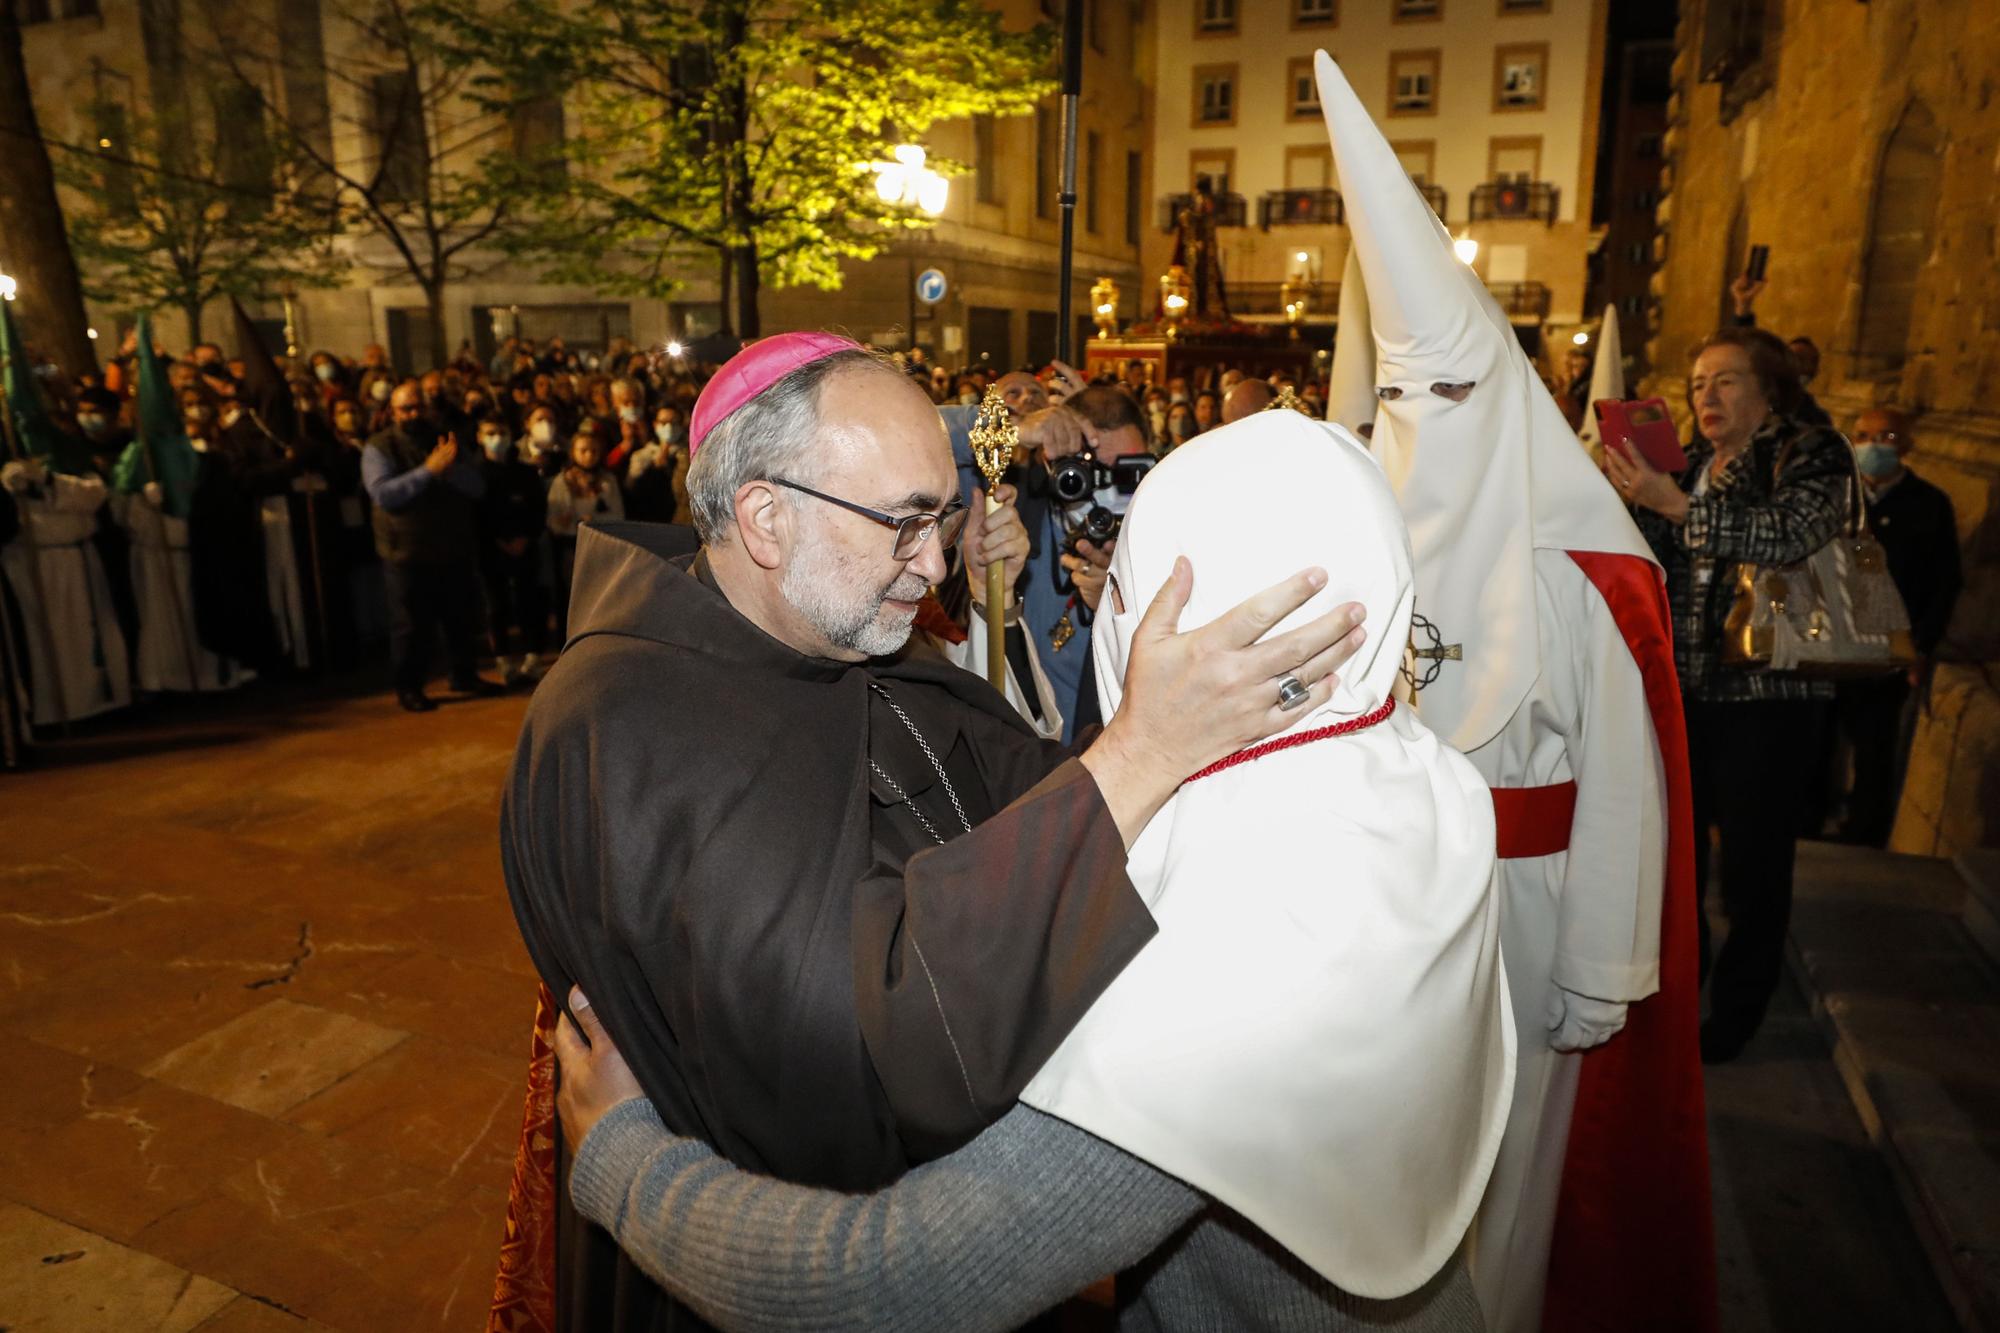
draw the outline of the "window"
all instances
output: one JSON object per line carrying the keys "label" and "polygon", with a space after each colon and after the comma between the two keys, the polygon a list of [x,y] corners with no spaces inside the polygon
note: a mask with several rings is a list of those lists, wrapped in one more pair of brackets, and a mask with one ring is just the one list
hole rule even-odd
{"label": "window", "polygon": [[1634,211],[1645,213],[1651,213],[1657,206],[1657,192],[1649,189],[1636,192],[1632,197],[1631,204]]}
{"label": "window", "polygon": [[1867,253],[1856,366],[1857,375],[1880,378],[1899,372],[1906,358],[1912,319],[1922,271],[1932,252],[1941,170],[1941,137],[1934,116],[1922,102],[1912,102],[1884,147],[1877,176]]}
{"label": "window", "polygon": [[414,78],[407,70],[375,75],[371,83],[373,132],[377,166],[373,184],[377,197],[388,202],[413,202],[427,193],[430,155],[419,92]]}
{"label": "window", "polygon": [[24,26],[51,21],[52,16],[50,0],[15,0],[19,25]]}
{"label": "window", "polygon": [[514,158],[536,174],[550,180],[560,180],[566,173],[566,165],[561,152],[566,136],[563,104],[559,95],[551,95],[518,103],[509,110],[509,128]]}
{"label": "window", "polygon": [[1236,121],[1235,85],[1237,77],[1237,65],[1197,66],[1193,72],[1193,123],[1196,128],[1207,126],[1233,126]]}
{"label": "window", "polygon": [[1657,134],[1645,134],[1637,137],[1634,146],[1634,156],[1643,159],[1652,159],[1659,157],[1661,142],[1661,137]]}
{"label": "window", "polygon": [[1433,115],[1437,110],[1437,88],[1441,56],[1437,48],[1428,50],[1392,52],[1390,60],[1389,116]]}
{"label": "window", "polygon": [[1286,117],[1291,120],[1304,120],[1317,119],[1320,115],[1320,105],[1312,57],[1294,59],[1288,62],[1286,85]]}
{"label": "window", "polygon": [[102,161],[100,183],[108,211],[128,214],[136,205],[131,157],[133,146],[130,140],[128,116],[122,104],[106,100],[96,103],[92,108],[98,148]]}
{"label": "window", "polygon": [[1550,12],[1550,0],[1499,0],[1499,13],[1502,17],[1531,14],[1545,14]]}
{"label": "window", "polygon": [[1495,48],[1493,110],[1497,112],[1544,109],[1546,70],[1549,48],[1547,43],[1505,45]]}
{"label": "window", "polygon": [[1234,35],[1238,29],[1237,0],[1196,0],[1196,35]]}
{"label": "window", "polygon": [[1627,245],[1626,254],[1627,262],[1636,267],[1642,267],[1646,265],[1650,257],[1650,245],[1644,242],[1638,242]]}
{"label": "window", "polygon": [[1396,23],[1439,20],[1443,15],[1443,0],[1392,0],[1392,20]]}
{"label": "window", "polygon": [[1392,142],[1391,147],[1403,168],[1413,181],[1420,185],[1429,183],[1435,171],[1435,140],[1407,141]]}
{"label": "window", "polygon": [[66,16],[71,18],[99,16],[101,12],[99,0],[68,0],[65,8]]}
{"label": "window", "polygon": [[1085,132],[1084,157],[1084,197],[1085,227],[1087,232],[1094,235],[1100,231],[1101,137],[1095,130]]}
{"label": "window", "polygon": [[1214,194],[1219,197],[1230,194],[1235,155],[1233,150],[1206,150],[1191,153],[1188,188],[1191,189],[1203,179],[1207,179]]}
{"label": "window", "polygon": [[1125,184],[1126,188],[1125,237],[1127,245],[1137,247],[1141,242],[1143,186],[1143,158],[1141,153],[1129,150],[1126,156]]}
{"label": "window", "polygon": [[232,82],[217,83],[210,93],[215,127],[215,166],[217,178],[235,194],[231,201],[232,209],[247,205],[260,209],[268,201],[273,161],[265,126],[263,97],[255,88]]}
{"label": "window", "polygon": [[1337,0],[1292,0],[1292,27],[1297,28],[1322,28],[1337,26]]}
{"label": "window", "polygon": [[996,151],[996,119],[988,114],[973,118],[975,195],[976,201],[983,204],[1002,204],[1004,200],[1001,190],[998,155]]}
{"label": "window", "polygon": [[1490,138],[1487,171],[1487,181],[1534,181],[1539,179],[1543,142],[1541,136],[1506,136]]}
{"label": "window", "polygon": [[1324,145],[1288,146],[1285,151],[1285,186],[1287,190],[1304,191],[1316,191],[1332,188],[1334,174],[1330,148]]}
{"label": "window", "polygon": [[1085,26],[1088,44],[1091,50],[1100,53],[1106,49],[1103,28],[1103,17],[1106,4],[1110,0],[1073,0],[1085,4]]}

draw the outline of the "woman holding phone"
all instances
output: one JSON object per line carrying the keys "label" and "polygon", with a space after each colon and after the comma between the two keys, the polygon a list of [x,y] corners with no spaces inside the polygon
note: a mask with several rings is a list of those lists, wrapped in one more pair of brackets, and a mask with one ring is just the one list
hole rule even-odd
{"label": "woman holding phone", "polygon": [[1697,348],[1687,390],[1696,426],[1686,447],[1687,467],[1676,476],[1653,468],[1636,450],[1605,449],[1605,474],[1629,504],[1665,570],[1675,636],[1675,658],[1687,719],[1696,829],[1697,883],[1706,886],[1711,826],[1720,832],[1721,892],[1731,931],[1712,967],[1706,915],[1701,922],[1703,976],[1712,972],[1711,1015],[1701,1030],[1702,1056],[1709,1064],[1733,1059],[1756,1031],[1779,978],[1790,908],[1795,844],[1818,754],[1833,686],[1792,673],[1734,667],[1722,662],[1723,629],[1734,598],[1733,572],[1737,563],[1788,564],[1803,561],[1831,540],[1847,520],[1854,472],[1851,451],[1838,432],[1797,419],[1804,392],[1786,344],[1763,330],[1741,326],[1719,329]]}

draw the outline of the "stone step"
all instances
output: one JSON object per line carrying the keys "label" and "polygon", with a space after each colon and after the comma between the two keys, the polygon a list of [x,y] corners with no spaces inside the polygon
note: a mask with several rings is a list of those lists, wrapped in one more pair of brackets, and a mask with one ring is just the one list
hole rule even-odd
{"label": "stone step", "polygon": [[1963,909],[1963,918],[1968,931],[1990,960],[2000,967],[2000,848],[1981,848],[1959,854],[1953,861],[1966,885],[1967,893]]}
{"label": "stone step", "polygon": [[1799,845],[1789,961],[1833,1046],[1835,1062],[1871,1138],[1882,1151],[1948,1298],[1966,1329],[2000,1329],[2000,975],[1967,926],[1972,880],[1947,861],[1808,841]]}

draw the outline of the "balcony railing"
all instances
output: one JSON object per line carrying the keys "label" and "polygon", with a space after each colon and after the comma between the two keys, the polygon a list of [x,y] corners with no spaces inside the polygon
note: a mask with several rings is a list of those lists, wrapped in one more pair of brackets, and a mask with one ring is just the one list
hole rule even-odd
{"label": "balcony railing", "polygon": [[1444,188],[1440,186],[1415,182],[1417,189],[1441,221],[1446,220],[1448,196]]}
{"label": "balcony railing", "polygon": [[[1233,317],[1284,315],[1283,284],[1274,282],[1251,283],[1232,283],[1227,286],[1228,303]],[[1339,283],[1335,282],[1321,282],[1312,284],[1294,284],[1294,294],[1303,294],[1308,303],[1307,319],[1331,320],[1337,311]]]}
{"label": "balcony railing", "polygon": [[1550,290],[1539,282],[1488,282],[1487,287],[1503,311],[1512,320],[1541,322],[1547,318],[1550,307]]}
{"label": "balcony railing", "polygon": [[[1216,225],[1220,227],[1243,227],[1247,225],[1248,207],[1246,199],[1240,194],[1229,193],[1213,195]],[[1166,197],[1162,202],[1159,221],[1160,230],[1167,233],[1175,230],[1180,212],[1192,205],[1194,196],[1190,194],[1179,194]]]}
{"label": "balcony railing", "polygon": [[1472,222],[1495,220],[1541,220],[1552,224],[1557,218],[1559,210],[1559,190],[1549,183],[1520,180],[1504,180],[1476,186],[1470,196],[1469,217]]}
{"label": "balcony railing", "polygon": [[1286,190],[1268,192],[1261,197],[1259,208],[1261,229],[1268,230],[1274,226],[1299,225],[1341,225],[1344,221],[1344,209],[1340,193],[1330,189]]}

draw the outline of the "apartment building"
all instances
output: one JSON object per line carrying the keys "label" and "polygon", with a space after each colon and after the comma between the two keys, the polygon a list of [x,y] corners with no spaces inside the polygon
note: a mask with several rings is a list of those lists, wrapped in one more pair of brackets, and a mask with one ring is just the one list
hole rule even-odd
{"label": "apartment building", "polygon": [[1582,323],[1588,257],[1596,240],[1590,222],[1607,0],[1157,0],[1156,213],[1145,247],[1146,269],[1157,274],[1171,250],[1175,202],[1205,176],[1222,200],[1221,248],[1232,313],[1255,321],[1280,319],[1279,287],[1288,277],[1315,284],[1308,324],[1328,322],[1348,245],[1344,214],[1311,71],[1316,49],[1333,55],[1453,235],[1480,243],[1474,265],[1531,341],[1542,330]]}

